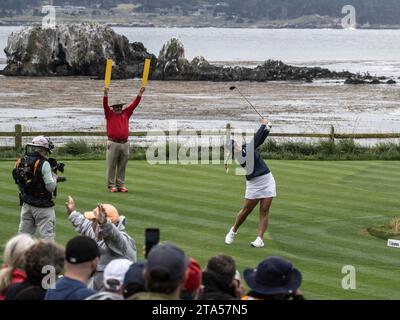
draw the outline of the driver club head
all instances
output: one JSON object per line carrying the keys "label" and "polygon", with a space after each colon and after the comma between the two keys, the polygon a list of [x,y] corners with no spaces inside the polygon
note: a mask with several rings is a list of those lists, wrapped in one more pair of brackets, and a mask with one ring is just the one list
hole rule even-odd
{"label": "driver club head", "polygon": [[235,86],[231,86],[231,87],[228,89],[232,91],[233,90],[237,88]]}

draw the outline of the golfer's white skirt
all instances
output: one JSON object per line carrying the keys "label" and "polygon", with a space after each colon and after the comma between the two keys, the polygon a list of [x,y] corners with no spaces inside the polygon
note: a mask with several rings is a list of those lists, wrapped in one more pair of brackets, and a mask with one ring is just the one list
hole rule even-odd
{"label": "golfer's white skirt", "polygon": [[246,188],[245,199],[260,199],[267,198],[276,197],[276,185],[275,180],[271,172],[267,174],[246,181]]}

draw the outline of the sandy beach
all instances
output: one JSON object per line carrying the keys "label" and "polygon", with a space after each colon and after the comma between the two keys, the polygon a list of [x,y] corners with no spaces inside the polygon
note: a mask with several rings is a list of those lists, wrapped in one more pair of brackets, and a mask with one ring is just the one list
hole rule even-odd
{"label": "sandy beach", "polygon": [[[400,85],[345,85],[341,82],[329,81],[321,81],[309,84],[294,82],[280,82],[258,83],[250,82],[230,83],[150,81],[142,101],[131,119],[131,131],[171,130],[176,128],[181,130],[202,129],[208,130],[223,129],[229,122],[235,129],[252,130],[258,126],[258,117],[237,93],[229,91],[229,86],[237,85],[248,97],[264,116],[269,118],[274,124],[274,132],[295,133],[328,133],[332,124],[339,133],[391,133],[400,131]],[[15,123],[22,124],[25,131],[97,131],[105,130],[105,121],[102,108],[103,82],[83,77],[55,78],[43,78],[9,77],[0,76],[0,125],[1,131],[13,131]],[[140,80],[127,80],[113,81],[110,92],[110,103],[124,102],[129,103],[135,97],[140,86]],[[2,138],[0,145],[9,145],[13,143],[12,138]]]}

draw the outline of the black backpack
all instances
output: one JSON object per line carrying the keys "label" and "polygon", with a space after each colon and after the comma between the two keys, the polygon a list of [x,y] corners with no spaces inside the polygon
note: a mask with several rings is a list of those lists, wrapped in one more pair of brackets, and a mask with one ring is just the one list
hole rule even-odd
{"label": "black backpack", "polygon": [[37,175],[44,159],[36,159],[33,164],[29,163],[33,160],[30,156],[27,155],[22,158],[18,159],[15,164],[15,166],[12,172],[13,179],[18,186],[20,191],[23,192],[25,188],[36,183]]}

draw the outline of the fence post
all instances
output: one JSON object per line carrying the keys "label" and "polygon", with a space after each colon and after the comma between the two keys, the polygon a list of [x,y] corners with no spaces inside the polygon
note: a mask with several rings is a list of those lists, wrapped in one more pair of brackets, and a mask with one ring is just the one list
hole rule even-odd
{"label": "fence post", "polygon": [[330,141],[333,145],[335,142],[335,129],[333,125],[331,125],[330,132]]}
{"label": "fence post", "polygon": [[15,149],[20,150],[22,147],[22,125],[20,124],[16,124],[15,127]]}

